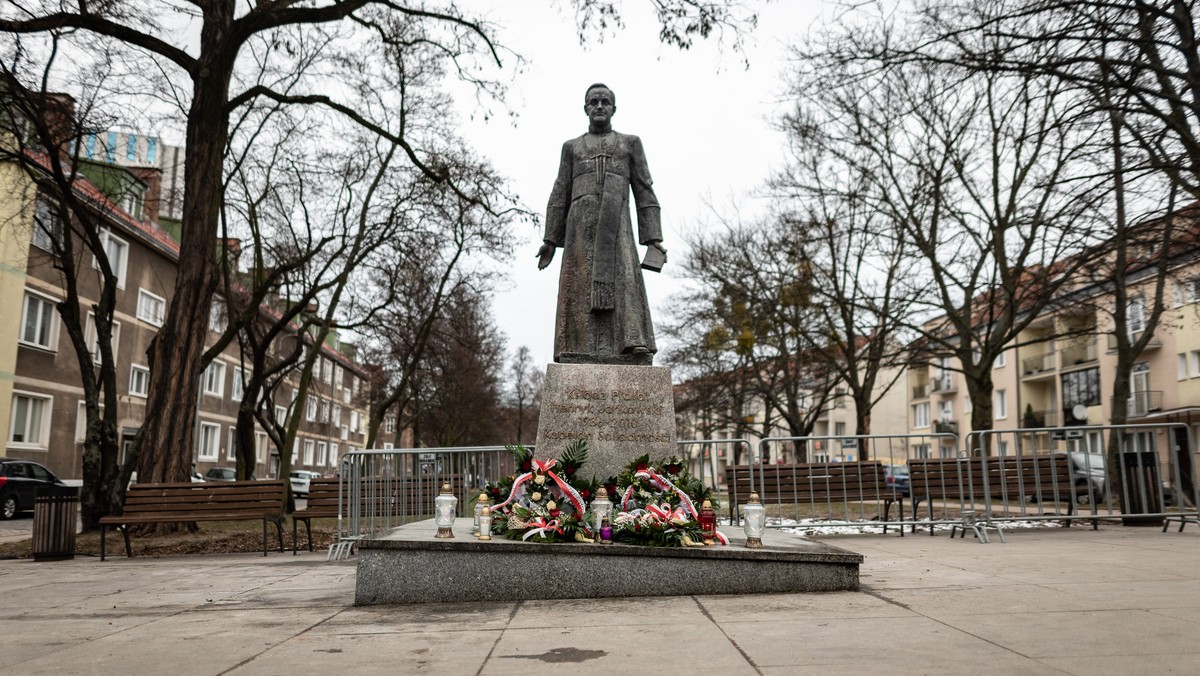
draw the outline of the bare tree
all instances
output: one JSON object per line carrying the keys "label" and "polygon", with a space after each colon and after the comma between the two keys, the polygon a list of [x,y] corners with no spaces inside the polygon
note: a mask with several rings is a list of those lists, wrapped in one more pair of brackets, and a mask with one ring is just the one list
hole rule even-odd
{"label": "bare tree", "polygon": [[515,441],[519,443],[530,443],[531,439],[526,436],[531,431],[536,432],[536,428],[529,424],[537,420],[544,374],[534,363],[529,348],[521,345],[514,355],[508,369],[509,387],[509,406],[513,409],[514,421]]}

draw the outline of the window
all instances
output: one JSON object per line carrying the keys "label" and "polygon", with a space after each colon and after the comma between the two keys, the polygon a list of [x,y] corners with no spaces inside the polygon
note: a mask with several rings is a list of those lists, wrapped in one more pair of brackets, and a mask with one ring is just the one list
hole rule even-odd
{"label": "window", "polygon": [[57,336],[57,322],[55,317],[54,300],[27,290],[24,296],[21,321],[20,336],[20,343],[50,350],[54,350]]}
{"label": "window", "polygon": [[255,432],[255,450],[256,462],[261,463],[266,461],[268,438],[267,434],[264,432]]}
{"label": "window", "polygon": [[344,372],[343,368],[339,365],[335,363],[334,366],[334,384],[335,388],[342,388],[343,384]]}
{"label": "window", "polygon": [[129,386],[129,395],[144,398],[148,396],[148,390],[149,368],[144,366],[133,364],[131,368]]}
{"label": "window", "polygon": [[954,418],[953,409],[953,400],[946,400],[941,403],[941,409],[939,414],[940,418],[940,422],[946,423],[947,422],[952,422]]}
{"label": "window", "polygon": [[1175,298],[1176,304],[1193,303],[1200,299],[1200,277],[1191,278],[1181,281],[1175,285]]}
{"label": "window", "polygon": [[139,289],[137,309],[137,318],[150,324],[157,327],[161,327],[165,317],[165,307],[166,303],[165,299],[143,289]]}
{"label": "window", "polygon": [[331,422],[336,426],[340,426],[342,417],[342,410],[340,405],[333,404],[332,409],[332,413]]}
{"label": "window", "polygon": [[1200,350],[1194,350],[1189,353],[1190,361],[1190,377],[1200,377]]}
{"label": "window", "polygon": [[[129,246],[127,242],[117,237],[107,230],[100,234],[104,252],[111,270],[116,279],[117,288],[124,289]],[[97,258],[93,256],[93,266],[99,270],[100,266]]]}
{"label": "window", "polygon": [[1101,396],[1098,367],[1062,374],[1063,396],[1063,406],[1066,411],[1070,411],[1075,405],[1096,406],[1101,404]]}
{"label": "window", "polygon": [[349,428],[353,430],[357,430],[358,426],[358,419],[359,415],[357,410],[351,410],[350,413]]}
{"label": "window", "polygon": [[1006,366],[1006,352],[1002,350],[996,357],[993,364],[993,368],[1001,368]]}
{"label": "window", "polygon": [[200,432],[197,441],[198,446],[197,450],[198,460],[214,461],[219,457],[220,425],[206,422],[200,422]]}
{"label": "window", "polygon": [[328,462],[327,464],[330,466],[336,466],[338,463],[339,449],[338,444],[334,443],[330,443],[329,449]]}
{"label": "window", "polygon": [[323,441],[318,441],[316,444],[316,465],[325,465],[327,461],[327,443]]}
{"label": "window", "polygon": [[59,213],[47,199],[39,198],[35,204],[34,225],[31,240],[33,245],[50,253],[54,253],[61,243],[63,229]]}
{"label": "window", "polygon": [[314,458],[314,440],[304,440],[304,465],[312,465]]}
{"label": "window", "polygon": [[224,392],[225,364],[222,362],[214,360],[205,370],[204,375],[203,391],[205,395],[222,397]]}
{"label": "window", "polygon": [[329,402],[321,398],[318,403],[318,420],[323,423],[329,422],[330,409]]}
{"label": "window", "polygon": [[244,383],[245,373],[243,368],[239,367],[235,367],[233,372],[232,391],[232,400],[236,402],[241,402],[244,396]]}
{"label": "window", "polygon": [[226,308],[223,301],[214,298],[210,307],[209,328],[212,332],[221,333],[225,332],[226,312]]}
{"label": "window", "polygon": [[385,433],[392,434],[395,430],[395,418],[392,416],[388,416],[385,420]]}
{"label": "window", "polygon": [[1188,378],[1188,353],[1177,353],[1177,380],[1181,381]]}
{"label": "window", "polygon": [[291,464],[294,468],[297,463],[299,455],[298,456],[298,451],[300,443],[300,439],[295,439],[294,441],[291,458]]}
{"label": "window", "polygon": [[1126,317],[1127,330],[1131,336],[1141,332],[1145,329],[1145,300],[1140,296],[1135,296],[1129,300]]}
{"label": "window", "polygon": [[912,447],[912,457],[919,459],[928,459],[930,456],[930,444],[917,444]]}
{"label": "window", "polygon": [[1009,442],[1006,440],[998,440],[997,445],[997,455],[1001,457],[1007,457],[1009,449]]}
{"label": "window", "polygon": [[843,422],[835,422],[834,427],[834,436],[839,437],[843,437],[846,433],[846,424]]}
{"label": "window", "polygon": [[236,426],[231,425],[229,429],[228,439],[227,456],[226,456],[229,461],[237,461],[237,433]]}
{"label": "window", "polygon": [[275,420],[277,424],[281,426],[284,425],[287,417],[287,408],[282,406],[275,406]]}
{"label": "window", "polygon": [[306,406],[305,417],[307,421],[311,422],[316,420],[318,409],[318,405],[317,398],[313,397],[306,397]]}
{"label": "window", "polygon": [[926,428],[930,426],[930,406],[928,402],[913,405],[913,412],[914,428]]}
{"label": "window", "polygon": [[53,398],[48,396],[27,392],[14,391],[12,398],[9,442],[12,444],[28,447],[47,448]]}
{"label": "window", "polygon": [[994,394],[995,398],[995,419],[999,420],[1008,418],[1008,412],[1006,394],[1006,389],[997,389]]}
{"label": "window", "polygon": [[[94,313],[89,313],[87,323],[85,338],[92,347],[93,359],[96,364],[101,364],[101,357],[100,342],[97,330]],[[121,324],[113,320],[112,327],[111,348],[115,362],[118,351]]]}

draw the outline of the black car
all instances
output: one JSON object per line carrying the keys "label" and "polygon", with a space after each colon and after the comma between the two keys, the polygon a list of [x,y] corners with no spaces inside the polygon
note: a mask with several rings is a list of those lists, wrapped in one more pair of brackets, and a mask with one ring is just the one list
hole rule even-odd
{"label": "black car", "polygon": [[65,486],[50,470],[35,462],[15,459],[0,459],[0,519],[12,519],[18,512],[33,509],[37,488],[45,486]]}
{"label": "black car", "polygon": [[908,465],[892,465],[890,466],[885,466],[885,481],[888,489],[897,492],[907,498],[910,494],[910,477]]}

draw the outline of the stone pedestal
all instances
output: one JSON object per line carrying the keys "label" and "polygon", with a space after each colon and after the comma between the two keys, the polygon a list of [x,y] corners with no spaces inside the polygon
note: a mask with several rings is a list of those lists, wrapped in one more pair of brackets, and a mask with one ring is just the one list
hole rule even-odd
{"label": "stone pedestal", "polygon": [[548,364],[544,385],[536,444],[536,458],[558,457],[567,445],[582,438],[588,444],[588,460],[582,473],[603,479],[616,474],[633,459],[645,453],[656,459],[676,454],[676,430],[670,369],[666,367],[586,364]]}

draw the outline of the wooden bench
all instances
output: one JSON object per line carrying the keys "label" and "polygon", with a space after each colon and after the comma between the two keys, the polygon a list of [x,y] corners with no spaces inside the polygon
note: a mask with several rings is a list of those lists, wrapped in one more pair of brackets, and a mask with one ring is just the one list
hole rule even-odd
{"label": "wooden bench", "polygon": [[[884,518],[885,522],[892,502],[899,502],[903,520],[903,496],[887,484],[883,463],[876,461],[860,462],[814,463],[765,465],[755,468],[755,489],[764,503],[835,503],[880,500],[884,501]],[[751,492],[750,465],[727,466],[725,471],[726,485],[730,498],[730,518],[736,519],[737,504],[746,502]]]}
{"label": "wooden bench", "polygon": [[[441,482],[450,481],[453,486],[458,487],[462,475],[441,475],[437,481],[428,478],[414,479],[363,478],[359,493],[361,501],[359,513],[377,518],[402,515],[430,514],[433,510],[434,499],[440,491]],[[292,514],[294,552],[298,550],[298,522],[304,522],[308,541],[308,551],[313,551],[311,520],[318,518],[337,518],[339,514],[339,479],[334,478],[311,479],[306,507]],[[341,495],[341,516],[349,516],[349,495]]]}
{"label": "wooden bench", "polygon": [[1024,502],[1030,500],[1067,500],[1069,515],[1073,514],[1078,497],[1089,494],[1089,485],[1076,485],[1070,462],[1067,455],[1055,455],[1004,457],[981,457],[937,459],[910,459],[908,463],[910,475],[910,495],[915,522],[921,501],[928,501],[930,520],[933,520],[933,499],[965,500],[978,498],[995,500]]}
{"label": "wooden bench", "polygon": [[129,525],[205,521],[261,520],[263,524],[263,554],[267,555],[267,523],[274,523],[278,531],[279,551],[283,552],[282,521],[283,480],[269,481],[137,484],[128,489],[123,514],[119,516],[108,516],[100,519],[101,533],[100,545],[101,561],[106,557],[105,545],[107,526],[116,525],[123,535],[127,556],[132,558],[132,553],[128,529]]}

